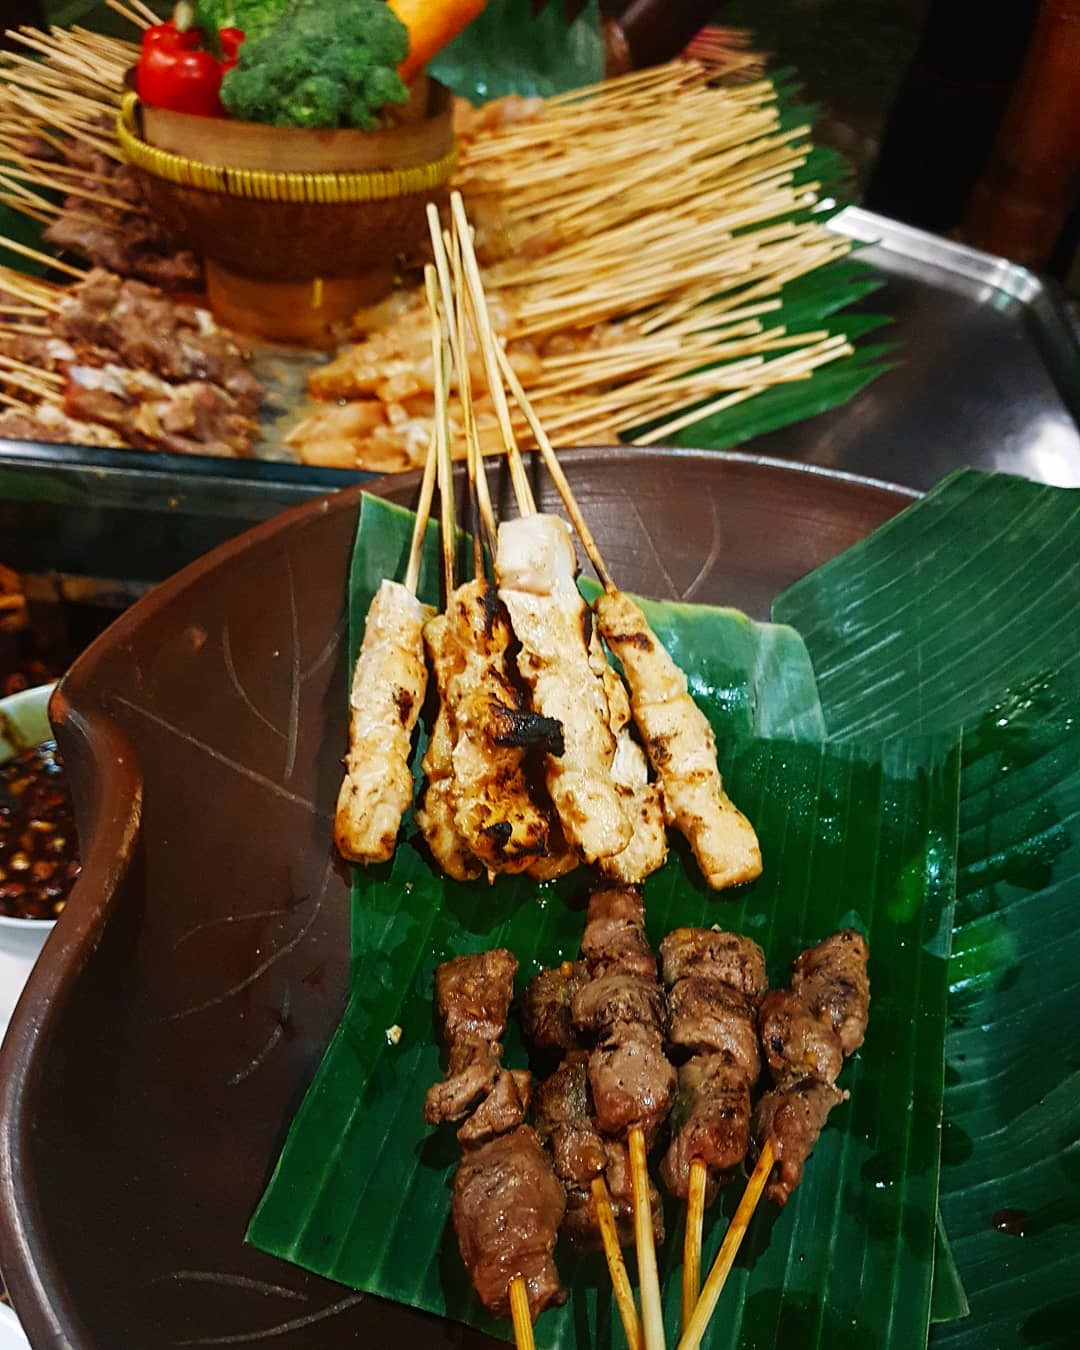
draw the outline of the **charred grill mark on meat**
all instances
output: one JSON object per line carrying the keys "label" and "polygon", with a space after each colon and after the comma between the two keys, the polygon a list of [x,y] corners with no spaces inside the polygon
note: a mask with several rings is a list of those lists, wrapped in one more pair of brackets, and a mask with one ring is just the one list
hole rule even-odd
{"label": "charred grill mark on meat", "polygon": [[679,1091],[672,1117],[672,1140],[661,1166],[661,1177],[671,1193],[684,1200],[688,1197],[692,1165],[698,1161],[706,1167],[706,1199],[711,1202],[721,1181],[743,1161],[749,1144],[751,1090],[761,1071],[754,1006],[766,987],[764,954],[755,942],[739,935],[708,929],[679,928],[665,936],[660,948],[664,980],[668,988],[668,1035],[671,1042],[695,1053],[679,1070]]}
{"label": "charred grill mark on meat", "polygon": [[686,836],[707,884],[716,889],[749,881],[761,875],[761,851],[753,827],[726,795],[717,764],[715,738],[709,722],[689,693],[686,677],[653,634],[640,608],[624,593],[609,590],[595,601],[601,634],[622,665],[629,686],[633,716],[662,788],[666,819]]}
{"label": "charred grill mark on meat", "polygon": [[512,953],[502,948],[474,955],[460,956],[438,967],[435,978],[435,999],[450,1057],[447,1078],[429,1088],[425,1102],[425,1117],[430,1124],[463,1118],[495,1085],[517,963]]}
{"label": "charred grill mark on meat", "polygon": [[777,1160],[764,1193],[782,1207],[798,1184],[830,1110],[848,1098],[848,1094],[834,1084],[846,1056],[862,1044],[867,1025],[870,991],[866,966],[870,953],[865,939],[848,928],[801,953],[794,964],[793,989],[765,997],[758,1012],[763,1044],[776,1087],[761,1099],[755,1113],[753,1134],[759,1151],[771,1136]]}
{"label": "charred grill mark on meat", "polygon": [[555,719],[542,716],[527,709],[507,706],[493,699],[490,708],[494,730],[493,741],[500,746],[519,748],[541,747],[545,752],[558,756],[563,754],[565,747],[561,723]]}
{"label": "charred grill mark on meat", "polygon": [[611,774],[616,748],[603,681],[590,662],[583,613],[586,608],[575,584],[577,565],[573,542],[565,522],[552,515],[534,515],[500,523],[496,564],[500,598],[506,603],[520,648],[518,666],[536,711],[560,722],[563,729],[563,754],[547,753],[544,768],[547,788],[569,844],[590,862],[622,852],[632,838],[632,828]]}
{"label": "charred grill mark on meat", "polygon": [[[435,673],[451,750],[431,765],[442,772],[432,806],[440,806],[444,818],[452,807],[454,829],[465,849],[490,871],[521,871],[546,852],[549,824],[546,812],[532,799],[524,772],[524,751],[515,739],[522,729],[537,733],[537,726],[513,680],[509,653],[513,640],[507,613],[488,582],[479,579],[459,587],[450,598],[446,613],[427,623],[425,637]],[[426,832],[450,828],[432,808],[421,823]],[[442,852],[453,855],[455,850],[443,845]]]}

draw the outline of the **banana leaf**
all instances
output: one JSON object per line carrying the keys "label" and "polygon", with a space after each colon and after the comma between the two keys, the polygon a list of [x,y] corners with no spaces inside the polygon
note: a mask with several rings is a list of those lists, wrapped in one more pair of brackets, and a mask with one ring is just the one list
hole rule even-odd
{"label": "banana leaf", "polygon": [[774,615],[799,627],[813,658],[831,736],[852,743],[898,731],[963,727],[958,891],[950,999],[941,1206],[972,1311],[967,1320],[933,1330],[933,1345],[953,1350],[1074,1345],[1080,1304],[1076,1291],[1076,1226],[1080,1218],[1080,1065],[1074,1049],[1079,1030],[1080,929],[1075,916],[1080,873],[1080,495],[1006,476],[964,471],[953,476],[866,541],[791,588],[774,606]]}
{"label": "banana leaf", "polygon": [[490,0],[486,8],[428,67],[429,72],[459,95],[477,104],[508,94],[548,96],[597,82],[603,77],[605,59],[596,0],[569,26],[561,0],[550,0],[539,15],[534,14],[529,0]]}
{"label": "banana leaf", "polygon": [[[778,689],[789,716],[761,712],[762,651],[799,650],[795,635],[754,640],[750,620],[727,611],[656,603],[649,616],[666,641],[706,653],[729,642],[745,663],[740,677],[726,656],[719,689],[708,686],[709,662],[691,663],[695,690],[724,743],[724,781],[758,826],[768,867],[761,881],[724,901],[703,890],[681,846],[645,888],[652,940],[679,923],[717,923],[753,935],[767,950],[772,982],[783,984],[796,951],[844,923],[854,923],[871,936],[874,1003],[866,1046],[844,1072],[852,1100],[833,1114],[798,1193],[780,1215],[759,1214],[708,1341],[713,1346],[784,1344],[794,1335],[818,1345],[907,1348],[925,1343],[930,1316],[939,1163],[947,961],[951,934],[958,756],[955,737],[921,737],[868,748],[756,737],[762,725],[813,732],[818,710],[805,689]],[[353,895],[353,979],[348,1010],[294,1122],[248,1235],[254,1245],[347,1284],[507,1335],[477,1307],[446,1219],[457,1145],[450,1130],[429,1131],[421,1116],[424,1090],[441,1072],[430,1007],[434,967],[452,954],[506,943],[518,956],[523,981],[539,966],[574,956],[581,936],[584,880],[576,876],[541,890],[521,879],[500,878],[494,886],[452,884],[434,876],[407,821],[393,862],[356,876]],[[573,1295],[566,1309],[544,1313],[536,1327],[537,1345],[555,1347],[621,1344],[602,1262],[559,1260]],[[354,650],[374,588],[383,575],[396,575],[408,547],[410,515],[365,497],[354,560],[350,604]],[[662,1262],[669,1333],[676,1331],[681,1223],[671,1207]],[[715,1252],[737,1196],[727,1193],[707,1217],[705,1256]],[[437,599],[437,555],[430,535],[420,593]],[[507,1063],[524,1064],[524,1051],[513,1025],[507,1035]],[[387,1043],[390,1026],[402,1028],[397,1045]]]}

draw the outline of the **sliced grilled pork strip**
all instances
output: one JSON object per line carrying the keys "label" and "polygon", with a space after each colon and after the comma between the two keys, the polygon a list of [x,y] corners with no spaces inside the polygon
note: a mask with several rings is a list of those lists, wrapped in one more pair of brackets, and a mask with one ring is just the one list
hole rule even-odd
{"label": "sliced grilled pork strip", "polygon": [[688,1198],[691,1166],[696,1161],[704,1162],[707,1170],[706,1202],[710,1204],[722,1180],[742,1162],[749,1144],[750,1112],[749,1082],[743,1067],[727,1051],[695,1056],[679,1069],[678,1092],[671,1114],[672,1142],[660,1166],[660,1174],[669,1193],[684,1201]]}
{"label": "sliced grilled pork strip", "polygon": [[439,966],[435,976],[435,1001],[451,1056],[446,1080],[429,1088],[425,1102],[425,1117],[431,1124],[450,1119],[458,1119],[483,1095],[490,1091],[495,1081],[517,965],[514,955],[504,948],[458,957]]}
{"label": "sliced grilled pork strip", "polygon": [[443,872],[453,880],[464,881],[477,878],[484,869],[468,848],[456,824],[456,788],[453,765],[453,731],[450,714],[441,700],[421,766],[424,777],[423,795],[416,816],[417,825],[434,859]]}
{"label": "sliced grilled pork strip", "polygon": [[638,884],[664,864],[667,853],[666,823],[662,793],[659,782],[650,782],[648,762],[644,751],[633,735],[630,700],[622,680],[609,663],[598,634],[594,627],[590,641],[589,652],[591,665],[601,676],[608,702],[610,726],[617,743],[612,768],[612,779],[623,802],[632,830],[630,842],[621,852],[597,861],[601,874],[611,880]]}
{"label": "sliced grilled pork strip", "polygon": [[809,1080],[789,1089],[771,1091],[761,1098],[754,1112],[753,1134],[759,1150],[765,1139],[772,1137],[777,1159],[764,1192],[777,1206],[783,1206],[801,1179],[805,1164],[815,1145],[831,1109],[849,1096],[832,1083]]}
{"label": "sliced grilled pork strip", "polygon": [[514,683],[509,654],[513,638],[508,615],[493,586],[479,579],[458,587],[448,600],[442,641],[455,647],[455,655],[440,683],[440,695],[448,709],[453,728],[453,765],[456,790],[455,823],[468,849],[491,871],[521,871],[546,852],[549,824],[546,812],[534,801],[525,778],[523,744],[548,732],[556,725],[530,712]]}
{"label": "sliced grilled pork strip", "polygon": [[845,1057],[851,1054],[862,1045],[867,1025],[870,989],[867,967],[869,951],[866,941],[858,932],[849,928],[832,935],[816,946],[806,950],[795,960],[792,987],[816,1018],[832,1028],[839,1038]]}
{"label": "sliced grilled pork strip", "polygon": [[535,1131],[525,1124],[465,1152],[455,1177],[451,1214],[463,1261],[482,1302],[495,1316],[510,1316],[509,1287],[515,1277],[523,1278],[533,1319],[548,1306],[566,1301],[552,1254],[566,1207],[565,1195]]}

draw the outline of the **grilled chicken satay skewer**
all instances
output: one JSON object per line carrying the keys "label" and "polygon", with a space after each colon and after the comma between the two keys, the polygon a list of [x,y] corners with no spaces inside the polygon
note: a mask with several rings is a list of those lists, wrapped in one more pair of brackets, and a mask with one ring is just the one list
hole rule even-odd
{"label": "grilled chicken satay skewer", "polygon": [[[439,689],[451,728],[454,825],[465,847],[489,873],[523,871],[546,852],[549,822],[546,812],[532,798],[524,773],[525,746],[538,741],[559,741],[560,726],[529,711],[514,679],[510,651],[513,637],[508,616],[484,570],[484,556],[479,531],[474,531],[474,580],[453,587],[453,549],[444,541],[447,593],[446,615],[430,620],[424,631],[439,675]],[[494,522],[485,476],[479,474],[467,366],[437,214],[432,207],[430,218],[446,327],[443,341],[453,349],[466,421],[470,503],[478,507],[482,524],[490,529]],[[440,423],[440,474],[444,537],[454,520],[446,387],[435,411]]]}
{"label": "grilled chicken satay skewer", "polygon": [[686,679],[651,629],[638,605],[616,587],[559,463],[557,455],[505,353],[495,349],[502,375],[521,409],[588,556],[605,589],[594,606],[601,634],[621,663],[629,686],[633,716],[661,787],[667,821],[687,837],[706,882],[716,890],[759,877],[762,865],[759,844],[752,825],[726,795],[716,760],[715,734],[690,694]]}
{"label": "grilled chicken satay skewer", "polygon": [[750,1141],[750,1093],[761,1071],[755,1010],[767,986],[764,953],[751,939],[713,929],[679,928],[666,935],[660,947],[664,983],[668,991],[668,1042],[693,1053],[679,1069],[679,1093],[671,1116],[672,1140],[659,1171],[669,1193],[687,1202],[682,1289],[682,1324],[688,1325],[700,1293],[700,1260],[704,1209],[722,1183],[744,1160]]}
{"label": "grilled chicken satay skewer", "polygon": [[795,963],[792,989],[767,993],[757,1012],[762,1044],[776,1087],[759,1100],[753,1126],[761,1150],[744,1194],[677,1350],[697,1350],[762,1192],[782,1207],[801,1179],[803,1169],[832,1108],[847,1099],[848,1093],[837,1088],[835,1081],[846,1058],[862,1045],[867,1025],[870,991],[867,973],[868,944],[856,931],[846,928],[800,954]]}
{"label": "grilled chicken satay skewer", "polygon": [[471,311],[521,517],[499,525],[496,570],[500,597],[506,605],[521,649],[519,668],[537,712],[560,721],[563,729],[562,753],[545,755],[545,779],[566,839],[589,862],[622,852],[631,840],[632,826],[611,775],[616,748],[603,681],[590,661],[588,646],[588,612],[574,582],[577,567],[573,541],[566,524],[558,517],[537,513],[516,441],[498,363],[497,350],[461,198],[454,193],[451,204],[453,221],[462,255]]}
{"label": "grilled chicken satay skewer", "polygon": [[[425,785],[422,801],[415,819],[432,855],[445,874],[462,882],[479,876],[483,868],[469,848],[455,819],[458,794],[453,757],[455,728],[448,688],[456,660],[447,618],[430,611],[422,630],[422,638],[432,665],[440,700],[429,743],[421,764]],[[452,474],[449,470],[449,420],[446,414],[449,352],[438,307],[437,281],[433,268],[425,268],[425,288],[430,321],[435,394],[433,437],[440,489],[440,533],[445,594],[449,597],[453,593],[455,573],[455,529]]]}
{"label": "grilled chicken satay skewer", "polygon": [[424,658],[423,625],[433,611],[416,599],[422,548],[433,498],[437,467],[437,436],[433,434],[429,445],[404,583],[384,579],[373,599],[367,615],[363,640],[354,671],[350,697],[349,741],[344,776],[335,811],[334,840],[342,856],[357,863],[385,862],[392,855],[403,815],[413,798],[413,780],[409,762],[413,732],[423,704],[427,685],[427,666]]}
{"label": "grilled chicken satay skewer", "polygon": [[456,1132],[464,1153],[454,1180],[452,1218],[463,1261],[481,1301],[496,1316],[511,1316],[520,1350],[533,1344],[532,1322],[543,1308],[566,1300],[552,1256],[565,1209],[565,1197],[535,1132],[524,1123],[530,1100],[530,1074],[501,1067],[502,1043],[518,963],[508,950],[498,949],[447,961],[436,970],[435,997],[450,1052],[447,1076],[427,1092],[424,1115],[431,1124],[468,1117]]}
{"label": "grilled chicken satay skewer", "polygon": [[[595,627],[591,625],[587,645],[589,668],[602,687],[602,698],[607,708],[606,725],[615,741],[609,777],[620,799],[631,832],[628,843],[616,852],[595,857],[601,874],[617,882],[639,883],[664,863],[667,847],[663,804],[658,782],[650,782],[645,754],[630,733],[631,717],[630,703],[621,680],[608,662]],[[521,517],[536,517],[536,509],[522,457],[509,421],[499,372],[508,362],[504,352],[494,341],[487,319],[481,284],[466,234],[457,234],[458,256],[471,258],[472,299],[483,308],[483,317],[477,321],[478,336],[491,378],[497,380],[492,400],[505,416],[502,422],[503,437]],[[569,847],[541,872],[545,880],[567,871],[574,856]],[[507,533],[545,527],[556,517],[544,517],[526,525],[511,522],[506,528]],[[587,611],[574,586],[572,608],[584,618]],[[558,522],[549,528],[564,534],[565,528]],[[544,555],[542,539],[537,554]],[[575,651],[577,633],[574,625]]]}

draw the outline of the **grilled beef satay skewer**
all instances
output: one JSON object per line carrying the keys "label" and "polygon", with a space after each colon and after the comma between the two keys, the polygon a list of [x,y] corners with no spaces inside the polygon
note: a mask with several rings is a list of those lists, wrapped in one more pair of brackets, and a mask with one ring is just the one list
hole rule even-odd
{"label": "grilled beef satay skewer", "polygon": [[436,1003],[450,1052],[447,1077],[428,1091],[424,1116],[433,1124],[471,1114],[456,1133],[464,1153],[454,1181],[452,1216],[462,1258],[481,1300],[495,1315],[512,1317],[519,1346],[532,1345],[531,1323],[542,1309],[566,1299],[552,1256],[565,1208],[565,1197],[535,1132],[524,1122],[530,1095],[530,1074],[500,1067],[501,1047],[517,963],[509,950],[496,950],[453,959],[437,968],[435,982]]}
{"label": "grilled beef satay skewer", "polygon": [[496,352],[504,379],[523,412],[579,537],[605,589],[596,602],[595,612],[604,640],[621,662],[629,687],[633,717],[660,785],[666,819],[687,837],[704,878],[717,890],[756,879],[762,868],[760,849],[754,828],[725,793],[717,764],[715,738],[709,722],[689,693],[686,677],[652,631],[639,606],[617,588],[576,501],[553,448],[504,352]]}
{"label": "grilled beef satay skewer", "polygon": [[659,1170],[668,1192],[687,1202],[682,1291],[682,1323],[687,1326],[699,1296],[703,1211],[721,1183],[744,1160],[750,1141],[750,1092],[761,1071],[755,1010],[767,985],[764,955],[759,946],[748,938],[711,929],[680,928],[666,935],[660,947],[664,982],[668,992],[668,1040],[693,1054],[679,1069],[679,1092],[672,1114],[672,1141]]}
{"label": "grilled beef satay skewer", "polygon": [[434,611],[416,599],[422,547],[433,497],[437,466],[437,434],[433,434],[429,445],[404,583],[384,579],[371,603],[351,686],[348,753],[334,820],[334,842],[342,855],[353,862],[384,862],[392,855],[403,815],[413,798],[413,780],[409,761],[413,732],[423,704],[427,685],[427,668],[424,656],[423,625]]}
{"label": "grilled beef satay skewer", "polygon": [[848,1093],[835,1087],[844,1059],[862,1045],[867,1023],[870,991],[867,970],[869,951],[866,941],[856,931],[846,928],[800,954],[795,963],[792,990],[767,993],[758,1010],[759,1033],[776,1087],[762,1098],[755,1110],[753,1132],[761,1150],[744,1194],[677,1350],[697,1350],[762,1192],[782,1207],[801,1178],[803,1169],[832,1107],[847,1099]]}
{"label": "grilled beef satay skewer", "polygon": [[646,1152],[670,1109],[676,1090],[676,1072],[664,1054],[663,1035],[666,1001],[656,979],[656,963],[644,931],[644,907],[638,887],[605,885],[591,894],[581,950],[591,979],[574,994],[570,1011],[577,1031],[596,1042],[589,1058],[589,1077],[596,1125],[602,1133],[626,1141],[629,1151],[645,1350],[655,1350],[665,1345]]}
{"label": "grilled beef satay skewer", "polygon": [[[573,1026],[571,1007],[574,994],[589,978],[584,962],[566,963],[540,973],[526,986],[521,1003],[523,1026],[527,1039],[541,1057],[557,1051],[564,1057],[554,1072],[539,1085],[534,1095],[534,1122],[551,1151],[556,1172],[567,1191],[567,1212],[563,1230],[570,1246],[583,1251],[602,1245],[629,1350],[642,1350],[641,1326],[621,1249],[634,1241],[632,1188],[625,1146],[600,1137],[592,1120],[588,1076],[588,1057]],[[662,1240],[663,1215],[655,1189],[651,1196],[657,1240]],[[620,1206],[616,1215],[611,1191]]]}

